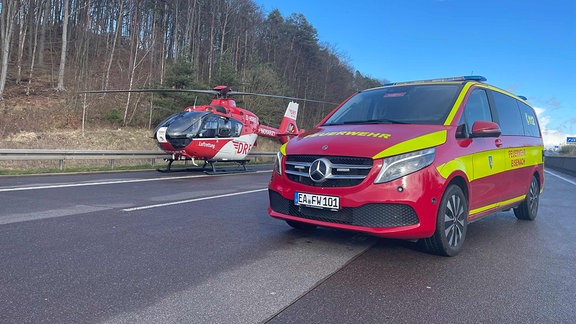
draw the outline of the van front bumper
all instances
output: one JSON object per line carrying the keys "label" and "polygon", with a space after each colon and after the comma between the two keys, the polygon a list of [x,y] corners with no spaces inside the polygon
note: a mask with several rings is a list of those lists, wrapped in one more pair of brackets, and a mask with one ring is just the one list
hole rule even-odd
{"label": "van front bumper", "polygon": [[[373,184],[369,178],[358,186],[342,188],[324,188],[312,187],[293,182],[284,177],[274,173],[269,186],[269,204],[268,212],[272,217],[282,219],[347,230],[357,231],[389,238],[414,239],[430,237],[435,232],[437,211],[444,187],[444,179],[438,175],[432,166],[388,183]],[[336,211],[303,206],[294,204],[294,192],[302,192],[315,194],[339,196],[341,208]]]}

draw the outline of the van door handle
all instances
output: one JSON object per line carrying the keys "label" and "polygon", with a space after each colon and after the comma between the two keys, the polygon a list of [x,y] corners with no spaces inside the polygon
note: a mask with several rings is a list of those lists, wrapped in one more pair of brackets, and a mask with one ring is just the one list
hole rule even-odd
{"label": "van door handle", "polygon": [[497,147],[501,147],[503,144],[501,139],[497,139],[495,140],[495,144]]}

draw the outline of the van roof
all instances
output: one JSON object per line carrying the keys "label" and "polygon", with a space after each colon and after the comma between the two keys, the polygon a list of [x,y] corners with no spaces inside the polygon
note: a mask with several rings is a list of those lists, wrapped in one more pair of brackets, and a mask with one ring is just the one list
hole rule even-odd
{"label": "van roof", "polygon": [[[480,82],[482,83],[487,81],[486,77],[478,75],[471,75],[467,76],[462,76],[442,78],[431,79],[421,80],[408,81],[398,82],[393,82],[384,84],[381,86],[373,89],[390,86],[399,85],[404,85],[424,83],[430,83],[453,82],[462,82],[469,81]],[[522,100],[527,101],[527,97],[522,95],[515,95],[508,92],[508,93],[521,99]],[[368,90],[373,90],[371,89],[365,89]],[[505,91],[500,89],[498,90]]]}
{"label": "van roof", "polygon": [[487,78],[477,75],[471,75],[469,76],[461,76],[455,77],[441,78],[425,80],[420,80],[400,82],[395,82],[384,84],[383,86],[399,85],[406,84],[422,83],[435,82],[442,82],[465,81],[472,81],[483,82],[487,81]]}

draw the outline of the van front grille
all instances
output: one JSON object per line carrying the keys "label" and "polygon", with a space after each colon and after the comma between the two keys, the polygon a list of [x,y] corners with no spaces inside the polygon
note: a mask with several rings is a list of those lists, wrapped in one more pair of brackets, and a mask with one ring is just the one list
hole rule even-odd
{"label": "van front grille", "polygon": [[[373,162],[372,158],[366,158],[339,156],[294,155],[288,155],[286,159],[286,176],[292,181],[315,187],[346,187],[358,185],[364,180],[372,168]],[[322,160],[325,176],[318,180],[319,176],[311,177],[310,167],[318,160]]]}

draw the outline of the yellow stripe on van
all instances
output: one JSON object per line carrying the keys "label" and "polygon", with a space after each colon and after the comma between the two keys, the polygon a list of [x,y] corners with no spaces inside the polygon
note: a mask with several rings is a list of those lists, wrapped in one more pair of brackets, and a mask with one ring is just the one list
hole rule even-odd
{"label": "yellow stripe on van", "polygon": [[541,145],[529,147],[508,148],[481,152],[459,157],[437,167],[439,174],[446,179],[457,170],[462,171],[468,177],[468,181],[471,181],[515,169],[542,164],[543,162]]}
{"label": "yellow stripe on van", "polygon": [[472,181],[474,174],[473,159],[473,155],[466,156],[462,156],[458,158],[438,166],[437,169],[438,173],[444,178],[446,179],[457,170],[465,173],[468,178],[468,181]]}
{"label": "yellow stripe on van", "polygon": [[542,164],[543,162],[543,147],[520,147],[520,148],[507,149],[506,164],[511,169],[515,169],[533,165]]}
{"label": "yellow stripe on van", "polygon": [[510,170],[506,165],[504,158],[504,153],[505,149],[496,149],[498,150],[486,151],[473,154],[472,158],[475,160],[474,167],[474,172],[473,176],[470,181],[483,178]]}
{"label": "yellow stripe on van", "polygon": [[470,210],[469,215],[474,215],[481,212],[495,208],[511,204],[522,201],[526,198],[526,195],[522,195],[522,196],[499,202],[489,205],[485,206],[472,210]]}
{"label": "yellow stripe on van", "polygon": [[449,126],[453,121],[455,116],[465,97],[468,91],[468,89],[474,85],[478,85],[478,83],[467,83],[461,91],[444,123],[445,126]]}
{"label": "yellow stripe on van", "polygon": [[437,132],[431,133],[421,136],[399,143],[384,150],[372,157],[373,159],[377,159],[396,155],[415,151],[428,148],[437,146],[442,144],[446,142],[447,136],[447,130],[443,130]]}

